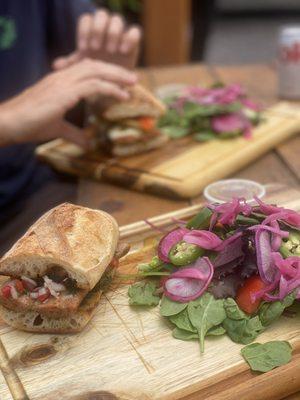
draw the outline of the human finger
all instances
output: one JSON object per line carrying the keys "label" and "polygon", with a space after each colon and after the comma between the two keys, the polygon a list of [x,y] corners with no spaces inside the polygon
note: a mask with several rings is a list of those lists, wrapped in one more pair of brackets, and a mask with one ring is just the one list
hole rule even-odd
{"label": "human finger", "polygon": [[122,18],[118,15],[115,15],[111,17],[108,28],[107,27],[106,38],[106,50],[110,53],[115,53],[117,50],[119,42],[120,43],[122,35],[124,31],[124,22]]}
{"label": "human finger", "polygon": [[99,61],[95,60],[87,59],[80,62],[73,66],[68,70],[69,76],[76,80],[82,80],[86,79],[95,78],[103,79],[112,81],[116,83],[126,85],[130,85],[136,83],[137,79],[136,75],[132,72],[120,66]]}
{"label": "human finger", "polygon": [[107,97],[112,97],[118,100],[127,100],[129,97],[129,93],[124,89],[118,85],[114,83],[103,80],[91,79],[83,82],[79,84],[77,88],[77,92],[78,100],[87,98],[91,97],[95,95],[101,95]]}
{"label": "human finger", "polygon": [[60,70],[68,67],[78,62],[82,57],[82,56],[77,50],[69,55],[64,57],[59,57],[55,59],[52,65],[53,69],[56,70]]}
{"label": "human finger", "polygon": [[127,32],[125,32],[122,38],[122,40],[120,44],[120,53],[125,54],[129,53],[134,50],[137,49],[137,53],[141,39],[142,33],[140,28],[136,26],[130,28]]}
{"label": "human finger", "polygon": [[77,47],[79,51],[84,52],[88,49],[88,45],[93,23],[93,18],[91,14],[83,14],[79,19],[77,30]]}
{"label": "human finger", "polygon": [[90,45],[93,50],[99,50],[102,46],[104,41],[105,35],[106,30],[109,23],[110,18],[108,13],[104,10],[100,10],[96,11],[93,17],[92,27],[90,41]]}

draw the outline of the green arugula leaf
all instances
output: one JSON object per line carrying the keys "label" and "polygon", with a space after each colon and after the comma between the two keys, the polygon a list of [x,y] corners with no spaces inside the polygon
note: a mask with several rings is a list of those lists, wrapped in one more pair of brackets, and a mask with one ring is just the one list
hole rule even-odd
{"label": "green arugula leaf", "polygon": [[193,340],[198,340],[198,333],[194,333],[190,331],[184,330],[177,327],[173,329],[172,333],[173,337],[177,339],[186,341]]}
{"label": "green arugula leaf", "polygon": [[216,326],[208,330],[207,334],[205,335],[208,336],[220,336],[225,334],[226,332],[226,331],[222,325],[218,325],[220,326]]}
{"label": "green arugula leaf", "polygon": [[214,132],[210,131],[204,131],[202,132],[195,133],[194,132],[193,137],[196,141],[204,142],[216,139],[217,137],[217,136]]}
{"label": "green arugula leaf", "polygon": [[197,329],[193,327],[193,326],[190,321],[188,314],[187,308],[184,309],[184,310],[177,314],[170,316],[169,319],[172,323],[176,325],[177,328],[190,332],[198,334],[197,333]]}
{"label": "green arugula leaf", "polygon": [[189,221],[188,222],[185,226],[189,229],[206,229],[208,228],[210,223],[210,219],[212,215],[212,211],[207,207],[203,207],[200,212]]}
{"label": "green arugula leaf", "polygon": [[130,286],[128,290],[129,302],[130,305],[149,306],[155,306],[159,304],[160,298],[159,296],[155,294],[157,288],[155,283],[154,282],[150,282],[142,281],[144,282],[139,282],[134,284]]}
{"label": "green arugula leaf", "polygon": [[237,343],[248,344],[255,340],[259,334],[264,328],[260,321],[259,316],[254,317],[249,319],[233,320],[235,319],[226,318],[222,324],[231,340]]}
{"label": "green arugula leaf", "polygon": [[[199,338],[198,333],[196,333],[182,329],[176,327],[172,332],[173,337],[180,340],[199,340]],[[225,334],[226,333],[225,329],[221,326],[217,326],[212,328],[207,332],[206,336],[220,336]]]}
{"label": "green arugula leaf", "polygon": [[182,311],[187,307],[188,303],[181,303],[170,300],[168,297],[164,296],[163,295],[160,306],[160,314],[163,316],[167,317],[172,316],[178,314]]}
{"label": "green arugula leaf", "polygon": [[286,364],[291,360],[292,354],[292,349],[290,344],[286,341],[272,341],[262,344],[258,343],[254,343],[245,347],[241,350],[241,354],[248,364],[253,371],[267,372],[279,366]]}
{"label": "green arugula leaf", "polygon": [[249,319],[249,317],[239,308],[237,304],[233,298],[228,298],[224,300],[224,307],[227,317],[233,320],[240,320]]}
{"label": "green arugula leaf", "polygon": [[261,305],[259,309],[259,317],[263,326],[269,326],[272,322],[276,320],[281,316],[285,309],[293,304],[296,297],[294,293],[292,293],[287,296],[281,301],[270,302],[266,302]]}
{"label": "green arugula leaf", "polygon": [[243,216],[245,215],[239,214],[238,215],[236,219],[236,223],[240,225],[247,225],[251,226],[254,225],[259,224],[259,220],[258,220],[254,218],[248,217]]}
{"label": "green arugula leaf", "polygon": [[205,336],[209,330],[215,326],[219,325],[223,322],[226,317],[226,314],[224,309],[223,300],[216,300],[210,293],[206,293],[194,301],[189,302],[188,307],[188,312],[189,318],[193,326],[197,329],[200,345],[200,350],[202,354],[204,351],[204,340]]}
{"label": "green arugula leaf", "polygon": [[174,126],[179,125],[181,117],[175,109],[170,108],[166,113],[166,114],[161,117],[158,121],[157,126],[161,128],[167,126],[173,125]]}
{"label": "green arugula leaf", "polygon": [[188,128],[180,126],[170,125],[171,126],[166,126],[162,128],[161,129],[162,132],[166,134],[170,137],[174,139],[178,139],[182,137],[186,136],[190,133],[189,132]]}

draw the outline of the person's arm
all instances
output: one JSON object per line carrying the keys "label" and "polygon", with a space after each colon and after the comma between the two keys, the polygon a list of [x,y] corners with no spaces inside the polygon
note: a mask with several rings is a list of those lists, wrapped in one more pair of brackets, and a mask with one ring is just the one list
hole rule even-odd
{"label": "person's arm", "polygon": [[136,83],[136,75],[121,67],[97,61],[84,60],[68,68],[50,74],[36,84],[10,100],[0,104],[0,146],[31,141],[43,141],[61,136],[82,146],[88,146],[82,130],[64,120],[64,116],[67,111],[76,105],[79,100],[88,98],[94,95],[101,95],[114,97],[121,100],[127,99],[129,95],[123,86]]}

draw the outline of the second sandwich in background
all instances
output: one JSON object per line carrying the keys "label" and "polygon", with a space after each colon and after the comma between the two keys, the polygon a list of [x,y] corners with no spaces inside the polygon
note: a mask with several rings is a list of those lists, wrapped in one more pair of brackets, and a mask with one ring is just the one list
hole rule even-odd
{"label": "second sandwich in background", "polygon": [[88,121],[87,134],[93,141],[94,146],[96,150],[115,156],[130,156],[154,149],[163,145],[167,142],[168,137],[160,131],[157,125],[158,118],[164,114],[166,110],[165,105],[147,90],[138,84],[128,90],[130,94],[130,99],[125,101],[109,103],[105,102],[101,99],[90,104],[90,115]]}

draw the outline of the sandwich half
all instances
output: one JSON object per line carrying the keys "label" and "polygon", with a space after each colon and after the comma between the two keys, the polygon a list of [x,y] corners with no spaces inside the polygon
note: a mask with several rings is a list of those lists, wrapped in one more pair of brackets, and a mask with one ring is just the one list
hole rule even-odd
{"label": "sandwich half", "polygon": [[164,145],[168,139],[167,135],[161,132],[157,125],[158,118],[164,114],[166,110],[165,105],[159,100],[153,96],[151,92],[139,85],[128,88],[130,96],[129,100],[107,104],[100,101],[94,101],[90,106],[90,114],[86,131],[88,136],[93,139],[95,148],[101,150],[114,156],[129,156],[144,152]]}
{"label": "sandwich half", "polygon": [[112,276],[120,258],[127,249],[118,247],[119,233],[118,226],[113,217],[103,211],[95,210],[71,204],[64,203],[49,211],[33,224],[28,230],[0,260],[0,275],[4,275],[1,281],[0,298],[0,317],[10,325],[18,329],[32,332],[65,333],[79,332],[84,328],[91,318],[99,302],[101,294]]}

